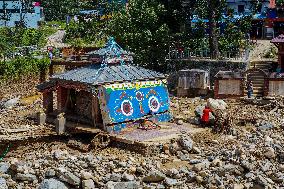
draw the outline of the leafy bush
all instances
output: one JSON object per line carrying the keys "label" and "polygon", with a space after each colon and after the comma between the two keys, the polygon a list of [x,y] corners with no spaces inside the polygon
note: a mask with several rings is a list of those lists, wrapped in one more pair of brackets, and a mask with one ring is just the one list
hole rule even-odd
{"label": "leafy bush", "polygon": [[277,48],[273,46],[274,47],[270,47],[268,51],[267,50],[263,57],[266,58],[276,58],[277,56]]}
{"label": "leafy bush", "polygon": [[0,61],[0,77],[5,79],[16,78],[21,76],[22,75],[35,75],[44,70],[47,69],[50,63],[50,61],[48,58],[40,59],[36,59],[28,57],[17,57],[17,58],[7,61]]}

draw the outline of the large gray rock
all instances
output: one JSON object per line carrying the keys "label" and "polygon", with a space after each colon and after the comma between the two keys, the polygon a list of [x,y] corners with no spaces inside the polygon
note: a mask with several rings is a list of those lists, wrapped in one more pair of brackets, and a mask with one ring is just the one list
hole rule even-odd
{"label": "large gray rock", "polygon": [[186,150],[189,151],[191,151],[193,147],[193,142],[191,138],[189,137],[181,137],[179,141],[181,146]]}
{"label": "large gray rock", "polygon": [[107,182],[107,183],[104,188],[107,189],[138,189],[139,187],[140,186],[136,183],[138,182],[132,182],[134,181],[128,182],[116,182],[111,181]]}
{"label": "large gray rock", "polygon": [[131,181],[135,180],[135,177],[133,175],[129,174],[126,173],[126,172],[122,175],[122,179],[126,181]]}
{"label": "large gray rock", "polygon": [[166,178],[165,180],[165,184],[170,187],[177,185],[177,183],[178,183],[176,179]]}
{"label": "large gray rock", "polygon": [[275,150],[271,147],[270,147],[266,149],[264,153],[264,156],[269,159],[274,159],[276,157]]}
{"label": "large gray rock", "polygon": [[31,174],[27,174],[17,173],[16,176],[16,180],[18,180],[32,182],[38,179],[37,178],[35,175]]}
{"label": "large gray rock", "polygon": [[14,107],[19,101],[20,99],[20,97],[16,97],[16,98],[11,99],[5,102],[1,102],[0,107],[4,108],[5,109]]}
{"label": "large gray rock", "polygon": [[89,180],[83,180],[82,183],[82,188],[85,189],[94,189],[95,187],[94,181],[91,179],[87,179]]}
{"label": "large gray rock", "polygon": [[272,123],[267,121],[263,121],[259,123],[259,125],[258,129],[261,130],[267,130],[272,129],[276,126]]}
{"label": "large gray rock", "polygon": [[207,106],[214,112],[216,112],[214,111],[218,109],[225,110],[227,107],[227,103],[226,103],[222,100],[218,99],[214,99],[210,98],[207,100]]}
{"label": "large gray rock", "polygon": [[80,178],[76,176],[72,173],[68,171],[63,168],[59,168],[57,171],[57,173],[59,180],[60,180],[67,183],[72,185],[79,186],[80,184]]}
{"label": "large gray rock", "polygon": [[8,189],[8,187],[5,179],[1,177],[0,178],[0,189]]}
{"label": "large gray rock", "polygon": [[203,113],[203,111],[205,108],[205,106],[201,105],[200,105],[196,107],[195,110],[195,115],[198,117],[202,117]]}
{"label": "large gray rock", "polygon": [[68,188],[65,184],[58,180],[51,178],[49,179],[47,179],[43,180],[43,181],[38,188],[39,189],[68,189]]}
{"label": "large gray rock", "polygon": [[148,174],[148,175],[143,178],[143,182],[158,182],[162,181],[166,178],[165,174],[161,173],[162,172],[155,170],[157,171],[153,171]]}
{"label": "large gray rock", "polygon": [[114,173],[110,175],[110,180],[113,181],[117,182],[121,181],[121,175],[116,173]]}
{"label": "large gray rock", "polygon": [[8,163],[0,163],[0,173],[5,174],[6,174],[10,166]]}

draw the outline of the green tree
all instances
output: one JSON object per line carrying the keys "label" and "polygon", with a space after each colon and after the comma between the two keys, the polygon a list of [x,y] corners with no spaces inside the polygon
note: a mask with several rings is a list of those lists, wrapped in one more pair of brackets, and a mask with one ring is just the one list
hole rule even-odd
{"label": "green tree", "polygon": [[169,36],[169,29],[167,25],[161,18],[165,16],[166,11],[163,5],[157,1],[147,0],[132,0],[129,4],[128,10],[121,11],[120,13],[114,15],[114,19],[110,21],[109,28],[109,35],[114,36],[118,43],[127,48],[131,51],[135,53],[135,62],[139,65],[158,70],[162,70],[161,66],[165,66],[165,62],[164,60],[166,56],[168,48]]}
{"label": "green tree", "polygon": [[44,9],[45,19],[48,21],[61,20],[65,20],[66,16],[69,15],[73,15],[78,13],[79,9],[79,4],[77,0],[66,0],[62,1],[58,0],[46,0],[42,1],[42,6]]}

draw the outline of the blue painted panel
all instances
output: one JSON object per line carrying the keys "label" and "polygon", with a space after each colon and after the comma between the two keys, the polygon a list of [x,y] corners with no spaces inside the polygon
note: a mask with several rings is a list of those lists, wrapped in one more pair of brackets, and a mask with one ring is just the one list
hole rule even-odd
{"label": "blue painted panel", "polygon": [[[121,123],[116,124],[113,126],[107,126],[107,132],[112,133],[119,133],[125,129],[130,128],[137,127],[138,125],[134,123],[128,122],[130,123],[123,123],[119,124]],[[158,114],[155,115],[150,119],[156,122],[166,122],[172,119],[172,114],[171,116],[170,112],[164,112],[166,113]]]}
{"label": "blue painted panel", "polygon": [[105,101],[106,105],[105,106],[104,111],[108,114],[109,120],[106,124],[120,123],[132,120],[136,120],[148,114],[157,114],[165,112],[169,110],[169,106],[170,102],[168,92],[166,86],[160,84],[160,86],[141,88],[136,88],[121,90],[104,90]]}

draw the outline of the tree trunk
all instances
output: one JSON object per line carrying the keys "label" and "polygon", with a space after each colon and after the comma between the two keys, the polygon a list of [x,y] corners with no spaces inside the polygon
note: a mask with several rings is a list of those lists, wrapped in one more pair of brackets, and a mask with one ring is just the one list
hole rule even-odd
{"label": "tree trunk", "polygon": [[215,0],[212,0],[208,1],[209,5],[208,3],[209,13],[208,17],[209,23],[209,44],[211,57],[214,59],[218,59],[220,56],[219,48],[218,43],[218,34],[217,27],[216,12],[218,8],[218,6],[216,6],[216,4]]}

